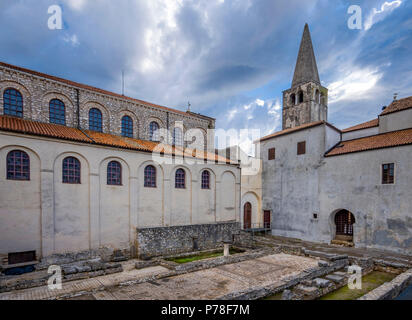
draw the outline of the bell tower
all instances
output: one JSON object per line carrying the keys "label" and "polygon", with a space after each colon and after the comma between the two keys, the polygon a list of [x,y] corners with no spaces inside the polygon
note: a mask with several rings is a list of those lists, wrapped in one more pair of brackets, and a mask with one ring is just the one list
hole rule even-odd
{"label": "bell tower", "polygon": [[297,60],[291,88],[283,92],[282,130],[317,121],[327,121],[328,89],[321,85],[308,24],[306,24],[304,29]]}

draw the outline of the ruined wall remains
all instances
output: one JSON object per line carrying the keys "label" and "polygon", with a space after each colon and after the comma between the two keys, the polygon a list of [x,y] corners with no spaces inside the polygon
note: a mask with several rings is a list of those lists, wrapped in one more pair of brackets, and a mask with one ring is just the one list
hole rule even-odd
{"label": "ruined wall remains", "polygon": [[238,235],[240,232],[240,226],[238,222],[226,222],[228,223],[205,224],[180,226],[151,228],[137,228],[138,257],[143,259],[156,256],[177,254],[190,251],[212,249],[222,245],[223,241],[233,241],[233,235]]}

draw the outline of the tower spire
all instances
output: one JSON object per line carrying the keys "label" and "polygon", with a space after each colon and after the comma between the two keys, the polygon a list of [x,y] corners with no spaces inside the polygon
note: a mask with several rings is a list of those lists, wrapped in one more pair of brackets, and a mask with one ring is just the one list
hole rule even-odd
{"label": "tower spire", "polygon": [[300,84],[305,83],[312,81],[320,85],[320,80],[317,67],[316,60],[314,52],[310,33],[308,24],[306,22],[304,29],[297,60],[294,75],[292,84],[292,88]]}

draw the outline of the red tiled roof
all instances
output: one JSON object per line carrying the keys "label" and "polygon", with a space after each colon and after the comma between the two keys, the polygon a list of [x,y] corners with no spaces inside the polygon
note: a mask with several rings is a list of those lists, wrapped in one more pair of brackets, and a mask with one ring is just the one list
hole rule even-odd
{"label": "red tiled roof", "polygon": [[379,120],[378,118],[353,126],[342,130],[343,133],[348,132],[365,129],[379,126]]}
{"label": "red tiled roof", "polygon": [[91,140],[84,135],[79,129],[53,124],[37,122],[33,121],[25,120],[18,118],[7,116],[0,116],[0,130],[9,131],[20,133],[24,133],[62,139],[81,142],[91,142]]}
{"label": "red tiled roof", "polygon": [[[112,92],[101,89],[87,85],[72,81],[57,77],[46,74],[28,69],[12,65],[0,61],[0,66],[31,74],[37,76],[64,83],[68,85],[92,91],[99,93],[108,95],[123,99],[129,100],[136,103],[143,104],[156,108],[158,108],[177,113],[184,115],[197,116],[196,114],[191,112],[190,114],[179,110],[155,104],[145,101],[125,96]],[[216,119],[205,116],[199,114],[198,116],[202,118],[207,118],[215,120]]]}
{"label": "red tiled roof", "polygon": [[295,132],[313,127],[315,127],[322,124],[325,124],[331,127],[340,132],[340,130],[335,127],[327,122],[323,121],[316,121],[318,122],[313,122],[299,126],[292,128],[291,128],[276,132],[267,136],[265,136],[255,142],[255,143],[260,141],[260,142],[276,137],[284,135]]}
{"label": "red tiled roof", "polygon": [[404,130],[396,131],[362,138],[346,141],[340,143],[324,156],[334,156],[351,153],[378,149],[385,148],[394,147],[412,144],[412,129],[408,129]]}
{"label": "red tiled roof", "polygon": [[139,151],[148,152],[157,152],[172,155],[182,156],[221,162],[225,163],[239,165],[237,163],[213,153],[186,148],[185,149],[168,145],[164,145],[156,142],[122,137],[110,134],[91,131],[87,130],[83,131],[78,129],[59,125],[39,122],[12,117],[8,116],[0,115],[0,131],[6,131],[53,138],[112,147]]}
{"label": "red tiled roof", "polygon": [[405,98],[394,101],[380,114],[381,116],[384,115],[399,111],[404,110],[411,108],[412,108],[412,96]]}

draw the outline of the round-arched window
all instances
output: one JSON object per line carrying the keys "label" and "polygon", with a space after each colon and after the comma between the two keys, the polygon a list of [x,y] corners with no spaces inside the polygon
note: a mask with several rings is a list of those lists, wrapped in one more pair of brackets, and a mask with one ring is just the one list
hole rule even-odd
{"label": "round-arched window", "polygon": [[3,94],[4,110],[4,114],[21,118],[23,118],[23,99],[21,93],[17,90],[12,88],[10,89],[6,89]]}

